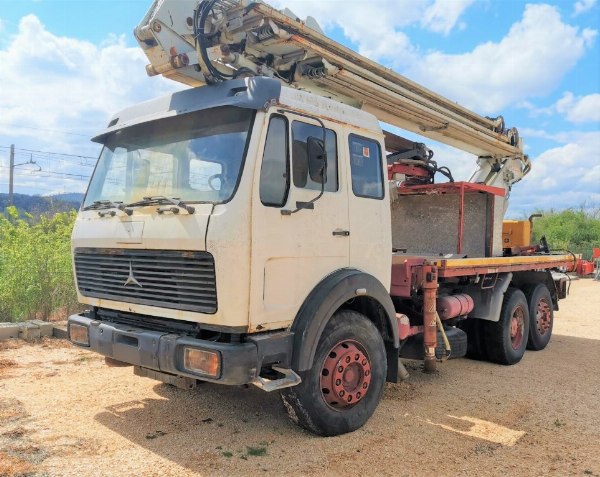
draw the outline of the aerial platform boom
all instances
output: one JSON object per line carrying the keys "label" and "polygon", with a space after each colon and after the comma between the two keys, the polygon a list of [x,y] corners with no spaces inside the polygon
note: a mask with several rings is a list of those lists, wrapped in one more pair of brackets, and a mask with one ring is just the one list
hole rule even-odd
{"label": "aerial platform boom", "polygon": [[151,63],[146,69],[150,75],[158,74],[192,86],[199,86],[246,75],[262,75],[278,78],[287,85],[312,92],[357,107],[373,114],[381,121],[458,148],[478,156],[478,168],[469,181],[502,187],[507,190],[529,172],[530,162],[523,152],[523,142],[515,128],[506,129],[503,117],[493,118],[483,117],[372,61],[325,36],[314,19],[299,20],[288,10],[279,11],[261,2],[251,3],[247,0],[156,0],[135,31],[136,37]]}

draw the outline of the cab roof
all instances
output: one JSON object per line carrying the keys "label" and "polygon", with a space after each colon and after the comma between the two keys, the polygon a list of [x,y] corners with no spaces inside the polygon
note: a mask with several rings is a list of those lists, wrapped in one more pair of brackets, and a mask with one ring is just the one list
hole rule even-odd
{"label": "cab roof", "polygon": [[135,125],[188,113],[224,106],[231,106],[266,111],[271,105],[301,111],[308,114],[349,124],[361,128],[381,132],[381,128],[375,116],[351,106],[307,92],[283,86],[279,80],[263,77],[253,77],[231,80],[217,84],[188,89],[128,107],[113,116],[104,130],[91,140],[102,143],[107,135],[115,131]]}

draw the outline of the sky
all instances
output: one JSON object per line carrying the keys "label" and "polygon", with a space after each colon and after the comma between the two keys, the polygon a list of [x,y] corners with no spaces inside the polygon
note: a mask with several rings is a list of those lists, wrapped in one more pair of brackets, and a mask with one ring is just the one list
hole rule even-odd
{"label": "sky", "polygon": [[[518,127],[533,165],[532,172],[513,188],[508,216],[521,219],[537,209],[600,207],[600,5],[597,0],[524,1],[514,0],[272,0],[272,6],[290,8],[298,17],[314,16],[330,37],[482,115],[503,116],[508,127]],[[0,191],[7,192],[9,145],[14,144],[17,152],[15,182],[15,192],[33,194],[84,192],[100,147],[88,140],[105,126],[110,116],[123,107],[181,89],[182,85],[158,77],[148,78],[145,72],[146,59],[131,33],[151,4],[150,0],[0,0]],[[475,167],[475,157],[461,151],[406,133],[407,137],[423,141],[434,150],[438,165],[449,165],[457,179],[467,180]]]}

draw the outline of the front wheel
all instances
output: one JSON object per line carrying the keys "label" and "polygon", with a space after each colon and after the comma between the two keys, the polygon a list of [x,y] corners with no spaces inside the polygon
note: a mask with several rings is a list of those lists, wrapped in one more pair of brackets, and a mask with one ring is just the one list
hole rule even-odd
{"label": "front wheel", "polygon": [[301,374],[302,380],[301,384],[281,391],[282,400],[292,421],[313,433],[324,436],[334,436],[353,431],[361,427],[372,415],[382,396],[387,370],[387,363],[384,343],[378,330],[363,314],[349,310],[344,310],[336,313],[327,324],[319,341],[312,368]]}

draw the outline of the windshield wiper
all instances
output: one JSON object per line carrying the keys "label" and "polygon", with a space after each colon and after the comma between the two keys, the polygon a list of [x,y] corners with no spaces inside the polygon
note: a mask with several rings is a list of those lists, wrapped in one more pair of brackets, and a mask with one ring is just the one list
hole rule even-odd
{"label": "windshield wiper", "polygon": [[[127,203],[127,207],[135,207],[149,205],[165,203],[169,203],[174,205],[185,210],[190,214],[192,214],[195,212],[195,208],[187,204],[183,201],[178,198],[171,198],[164,196],[148,196],[139,201],[128,204]],[[161,212],[160,208],[158,212]]]}
{"label": "windshield wiper", "polygon": [[[121,202],[113,202],[109,200],[100,200],[92,202],[92,204],[83,208],[84,211],[88,210],[111,209],[117,209],[124,212],[129,216],[132,216],[133,211]],[[99,215],[103,216],[107,214],[99,212]],[[114,213],[108,215],[114,216]]]}

